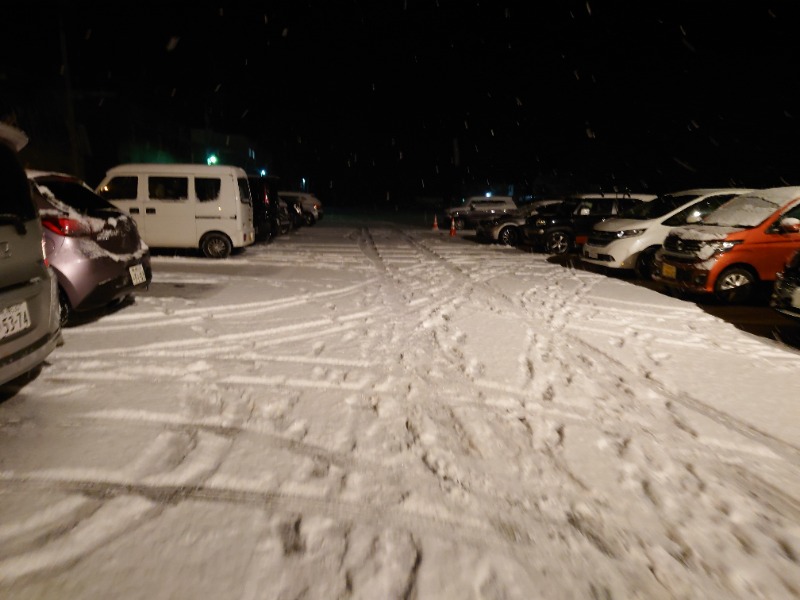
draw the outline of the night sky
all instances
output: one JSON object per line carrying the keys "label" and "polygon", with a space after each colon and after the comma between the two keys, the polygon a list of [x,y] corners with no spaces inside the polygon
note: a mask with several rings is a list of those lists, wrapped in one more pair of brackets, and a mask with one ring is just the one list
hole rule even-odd
{"label": "night sky", "polygon": [[19,3],[5,10],[0,68],[0,118],[13,119],[31,135],[33,153],[37,136],[51,138],[69,112],[49,111],[44,101],[69,85],[75,100],[75,120],[88,149],[82,169],[89,180],[120,160],[119,140],[134,135],[138,143],[164,144],[168,124],[245,136],[253,142],[257,162],[293,183],[305,176],[314,192],[340,199],[450,197],[492,189],[520,194],[551,186],[623,188],[661,192],[691,186],[800,184],[800,153],[796,150],[800,115],[800,11],[793,2],[502,2],[441,0],[299,1],[292,2],[206,3],[96,2]]}

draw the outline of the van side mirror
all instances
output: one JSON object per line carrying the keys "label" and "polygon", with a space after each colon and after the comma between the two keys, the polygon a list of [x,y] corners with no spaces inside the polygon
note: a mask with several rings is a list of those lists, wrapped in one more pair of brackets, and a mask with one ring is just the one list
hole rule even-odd
{"label": "van side mirror", "polygon": [[781,230],[787,233],[800,233],[800,219],[792,217],[788,217],[780,220],[780,226]]}

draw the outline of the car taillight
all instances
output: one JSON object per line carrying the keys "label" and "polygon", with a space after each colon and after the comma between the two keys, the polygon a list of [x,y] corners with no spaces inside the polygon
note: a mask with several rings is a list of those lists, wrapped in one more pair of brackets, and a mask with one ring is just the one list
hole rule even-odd
{"label": "car taillight", "polygon": [[59,235],[71,237],[83,237],[91,235],[91,231],[85,223],[75,219],[59,217],[45,217],[41,220],[43,226],[49,230]]}

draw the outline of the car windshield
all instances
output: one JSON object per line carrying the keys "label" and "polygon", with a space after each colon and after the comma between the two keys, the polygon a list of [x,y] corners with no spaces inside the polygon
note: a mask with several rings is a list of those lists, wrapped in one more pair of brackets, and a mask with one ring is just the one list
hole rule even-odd
{"label": "car windshield", "polygon": [[72,209],[82,214],[88,215],[100,211],[109,211],[118,212],[117,208],[77,180],[61,177],[37,177],[34,181],[40,190],[48,199],[53,198],[68,208],[58,207],[64,210]]}
{"label": "car windshield", "polygon": [[701,223],[702,225],[715,226],[742,227],[755,227],[764,221],[780,207],[780,202],[774,199],[752,194],[737,197],[705,217]]}
{"label": "car windshield", "polygon": [[655,219],[661,217],[674,210],[699,197],[699,194],[688,194],[675,196],[668,194],[657,197],[649,202],[640,202],[621,212],[618,216],[620,218],[643,220]]}
{"label": "car windshield", "polygon": [[542,214],[571,215],[582,200],[579,198],[569,198],[558,204],[542,207],[537,211]]}

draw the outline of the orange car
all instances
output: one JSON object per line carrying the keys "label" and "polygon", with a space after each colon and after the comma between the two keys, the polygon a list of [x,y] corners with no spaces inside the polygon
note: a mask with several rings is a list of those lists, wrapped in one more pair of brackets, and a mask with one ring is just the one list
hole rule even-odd
{"label": "orange car", "polygon": [[773,283],[792,253],[800,247],[800,187],[782,187],[755,191],[738,196],[705,217],[701,222],[672,229],[656,255],[653,278],[671,291],[714,294],[719,300],[728,303],[741,303],[752,299],[758,285],[764,283]]}

